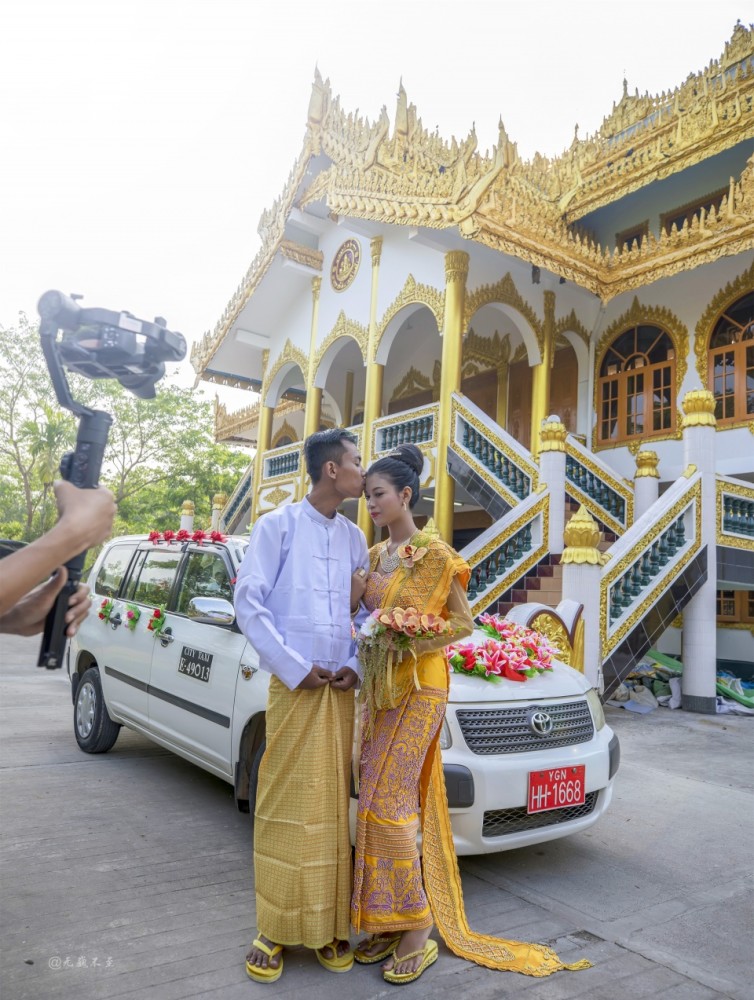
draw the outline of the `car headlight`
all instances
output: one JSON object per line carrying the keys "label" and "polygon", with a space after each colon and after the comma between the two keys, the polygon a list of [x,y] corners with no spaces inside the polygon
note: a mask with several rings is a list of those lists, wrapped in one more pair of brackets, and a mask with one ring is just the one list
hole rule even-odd
{"label": "car headlight", "polygon": [[443,720],[439,741],[439,746],[441,750],[444,750],[450,748],[452,744],[452,739],[449,727],[447,721]]}
{"label": "car headlight", "polygon": [[593,688],[590,688],[586,695],[587,700],[593,719],[596,731],[601,730],[605,724],[605,717],[603,707],[597,691]]}

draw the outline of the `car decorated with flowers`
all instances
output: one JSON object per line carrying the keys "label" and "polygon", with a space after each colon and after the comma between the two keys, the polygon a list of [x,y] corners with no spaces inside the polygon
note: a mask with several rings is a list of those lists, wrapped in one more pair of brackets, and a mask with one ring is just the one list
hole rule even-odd
{"label": "car decorated with flowers", "polygon": [[[104,547],[89,576],[94,608],[69,646],[68,668],[72,686],[74,733],[80,748],[87,753],[105,753],[115,744],[121,727],[127,726],[232,784],[239,809],[253,811],[257,775],[265,744],[265,711],[269,676],[259,668],[257,654],[237,627],[233,607],[233,583],[249,539],[216,533],[168,532],[116,538]],[[450,695],[440,743],[457,853],[462,854],[493,852],[545,841],[583,830],[597,820],[608,806],[619,761],[619,743],[605,721],[599,696],[580,673],[557,660],[546,639],[523,626],[495,616],[481,616],[478,630],[466,641],[449,647]],[[402,613],[378,624],[417,637],[442,634],[444,623],[402,608]]]}

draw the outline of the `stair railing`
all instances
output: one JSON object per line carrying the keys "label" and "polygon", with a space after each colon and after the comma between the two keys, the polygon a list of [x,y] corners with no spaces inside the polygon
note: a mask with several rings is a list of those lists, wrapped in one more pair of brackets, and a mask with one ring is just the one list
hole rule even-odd
{"label": "stair railing", "polygon": [[220,522],[221,530],[234,530],[234,518],[246,499],[250,498],[252,485],[254,460],[252,460],[242,475],[220,515]]}
{"label": "stair railing", "polygon": [[600,637],[602,661],[642,619],[702,546],[702,529],[701,474],[692,466],[658,500],[611,548],[600,577]]}
{"label": "stair railing", "polygon": [[482,533],[459,552],[471,567],[471,576],[468,588],[468,599],[473,614],[477,615],[486,609],[547,554],[549,495],[547,489],[543,490],[525,499]]}
{"label": "stair railing", "polygon": [[454,392],[452,399],[451,432],[451,445],[478,475],[484,479],[512,508],[531,495],[538,483],[538,469],[531,456],[530,452],[466,397]]}
{"label": "stair railing", "polygon": [[754,550],[754,487],[743,481],[717,475],[716,484],[716,516],[717,544],[728,547]]}
{"label": "stair railing", "polygon": [[633,489],[596,455],[589,451],[572,435],[568,435],[565,445],[566,453],[566,492],[577,502],[585,507],[594,517],[617,535],[622,535],[633,523],[634,498]]}

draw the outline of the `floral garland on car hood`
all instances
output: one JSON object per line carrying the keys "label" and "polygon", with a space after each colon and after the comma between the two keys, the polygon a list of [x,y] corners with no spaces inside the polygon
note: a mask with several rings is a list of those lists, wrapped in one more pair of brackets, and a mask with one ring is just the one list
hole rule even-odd
{"label": "floral garland on car hood", "polygon": [[497,684],[504,678],[519,682],[552,670],[552,659],[558,652],[545,637],[533,630],[510,621],[498,615],[484,614],[478,620],[485,639],[448,646],[446,653],[451,672],[477,677]]}

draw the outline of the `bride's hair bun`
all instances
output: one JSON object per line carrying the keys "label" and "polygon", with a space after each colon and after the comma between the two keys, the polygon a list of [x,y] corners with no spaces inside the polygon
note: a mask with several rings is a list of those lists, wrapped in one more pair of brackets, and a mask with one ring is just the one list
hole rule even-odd
{"label": "bride's hair bun", "polygon": [[424,463],[424,458],[420,450],[415,445],[409,444],[404,444],[399,446],[389,453],[387,457],[396,459],[405,463],[420,477]]}
{"label": "bride's hair bun", "polygon": [[372,464],[367,471],[367,477],[371,474],[378,474],[387,477],[399,492],[408,486],[411,490],[411,496],[408,507],[413,508],[420,498],[420,478],[424,463],[424,458],[421,451],[414,444],[401,444]]}

